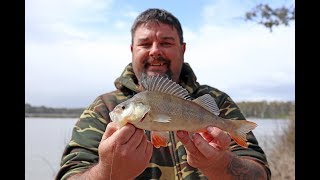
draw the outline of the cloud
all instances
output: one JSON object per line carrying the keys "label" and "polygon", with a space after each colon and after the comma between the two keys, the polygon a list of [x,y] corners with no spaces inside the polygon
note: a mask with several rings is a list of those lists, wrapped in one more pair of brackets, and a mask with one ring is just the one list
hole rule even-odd
{"label": "cloud", "polygon": [[243,19],[243,15],[245,11],[249,9],[249,3],[252,4],[252,3],[246,1],[228,0],[216,0],[204,6],[201,15],[203,19],[205,24],[211,24],[213,23],[217,25],[226,25],[231,23],[235,23],[240,24]]}
{"label": "cloud", "polygon": [[[26,4],[26,82],[25,101],[34,105],[44,105],[54,107],[85,107],[101,94],[115,89],[113,82],[120,75],[124,68],[131,60],[130,45],[131,39],[129,30],[134,18],[139,13],[129,4],[123,4],[121,9],[114,9],[116,2],[103,0],[91,1],[86,0],[76,1],[49,0],[43,1],[28,0]],[[212,21],[205,18],[198,20],[203,23],[197,27],[184,27],[184,34],[187,45],[185,56],[185,61],[190,63],[197,76],[200,83],[213,86],[228,93],[235,101],[242,100],[271,100],[275,99],[288,100],[294,100],[294,40],[294,26],[276,28],[272,34],[266,28],[239,20],[234,20],[231,24],[218,22],[218,15],[228,19],[229,15],[223,15],[223,10],[211,15],[209,9],[221,10],[220,5],[225,8],[229,7],[232,17],[236,17],[237,13],[231,11],[237,7],[227,6],[223,0],[203,8],[203,12],[196,13],[217,18]],[[235,21],[240,22],[232,25]]]}
{"label": "cloud", "polygon": [[81,98],[91,97],[91,99],[105,91],[113,89],[112,87],[114,79],[118,77],[122,71],[124,66],[128,64],[131,60],[130,47],[129,45],[130,39],[121,40],[121,38],[113,37],[109,37],[108,40],[102,39],[99,41],[67,41],[51,44],[28,44],[26,48],[26,91],[27,101],[32,101],[39,96],[38,104],[44,103],[46,98],[49,98],[56,95],[62,96],[65,98],[60,100],[62,104],[64,100],[75,106],[66,96]]}
{"label": "cloud", "polygon": [[[226,92],[236,100],[269,100],[273,99],[284,100],[294,100],[295,38],[295,34],[294,23],[287,27],[282,26],[276,27],[272,33],[266,28],[260,25],[244,21],[242,18],[234,18],[234,21],[228,20],[234,17],[240,17],[245,11],[236,9],[243,9],[243,7],[229,1],[215,1],[215,3],[205,6],[202,13],[205,17],[204,23],[197,29],[193,29],[187,28],[185,35],[187,43],[187,51],[185,55],[185,61],[189,62],[193,68],[197,76],[200,83],[208,84]],[[274,91],[280,88],[287,90],[286,93]],[[223,11],[229,12],[231,13],[223,13]],[[270,91],[263,90],[268,88]]]}

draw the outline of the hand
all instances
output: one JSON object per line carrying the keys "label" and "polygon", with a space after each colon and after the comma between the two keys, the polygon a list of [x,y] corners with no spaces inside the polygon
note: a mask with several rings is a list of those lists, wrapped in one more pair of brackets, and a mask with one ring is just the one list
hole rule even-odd
{"label": "hand", "polygon": [[112,122],[108,124],[108,125],[99,145],[98,149],[99,153],[99,162],[98,164],[99,168],[104,175],[110,177],[110,179],[131,179],[137,176],[144,171],[147,167],[152,154],[153,146],[147,139],[147,137],[142,130],[137,128],[130,124],[128,124],[119,129],[118,129],[116,123]]}
{"label": "hand", "polygon": [[229,135],[223,131],[215,127],[208,127],[207,132],[198,134],[198,133],[193,134],[191,139],[188,132],[184,131],[178,131],[177,136],[185,147],[187,154],[187,160],[188,164],[203,171],[204,175],[205,171],[209,171],[221,169],[221,168],[225,167],[228,162],[224,162],[224,157],[228,151],[227,150],[231,141]]}

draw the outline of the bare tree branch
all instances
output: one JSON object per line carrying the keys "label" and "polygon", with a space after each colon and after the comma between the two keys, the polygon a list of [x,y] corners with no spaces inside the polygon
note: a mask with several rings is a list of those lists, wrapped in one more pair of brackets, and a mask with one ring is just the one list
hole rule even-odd
{"label": "bare tree branch", "polygon": [[295,8],[293,5],[290,7],[285,7],[285,6],[278,8],[272,8],[267,4],[259,4],[250,11],[246,12],[245,16],[245,20],[252,21],[256,22],[256,23],[264,25],[265,27],[270,29],[271,33],[272,32],[272,28],[275,26],[283,25],[288,26],[290,21],[296,20],[295,19]]}

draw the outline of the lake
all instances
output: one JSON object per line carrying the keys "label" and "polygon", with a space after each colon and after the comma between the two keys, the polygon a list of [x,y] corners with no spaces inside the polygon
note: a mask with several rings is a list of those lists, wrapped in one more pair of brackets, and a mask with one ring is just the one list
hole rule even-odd
{"label": "lake", "polygon": [[[73,126],[77,120],[77,118],[25,118],[25,180],[53,180],[59,168],[60,159],[63,152],[65,146],[68,142],[71,136]],[[276,133],[281,134],[284,127],[288,124],[288,120],[278,119],[250,119],[258,124],[257,128],[252,131],[256,136],[259,141],[262,141],[264,137],[274,136]],[[261,142],[262,149],[264,144]]]}

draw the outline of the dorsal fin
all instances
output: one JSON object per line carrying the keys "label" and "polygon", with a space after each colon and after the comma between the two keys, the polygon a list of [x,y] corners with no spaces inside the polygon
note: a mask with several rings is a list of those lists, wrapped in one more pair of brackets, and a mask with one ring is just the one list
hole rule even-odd
{"label": "dorsal fin", "polygon": [[218,116],[220,113],[219,109],[214,99],[211,95],[207,94],[205,94],[193,100],[192,101],[196,103],[209,111],[214,114]]}
{"label": "dorsal fin", "polygon": [[182,86],[171,80],[166,76],[159,76],[161,75],[153,76],[149,76],[145,74],[142,74],[141,79],[141,85],[143,86],[144,90],[151,91],[157,91],[165,93],[179,97],[185,99],[191,99],[191,97],[187,94],[189,94],[187,90],[182,87]]}

